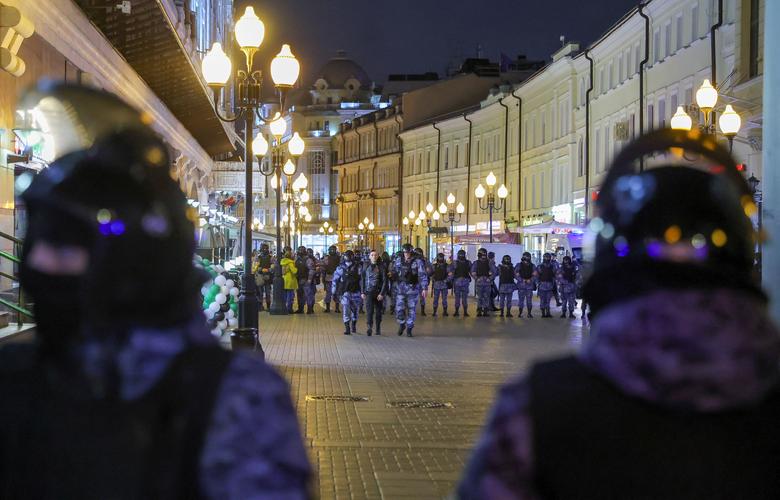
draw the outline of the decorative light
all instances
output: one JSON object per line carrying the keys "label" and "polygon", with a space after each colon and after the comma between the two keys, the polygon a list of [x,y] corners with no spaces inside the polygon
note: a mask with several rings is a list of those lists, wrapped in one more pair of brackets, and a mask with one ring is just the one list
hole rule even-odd
{"label": "decorative light", "polygon": [[499,188],[497,192],[499,198],[501,199],[505,199],[508,195],[509,194],[508,190],[504,184],[502,184]]}
{"label": "decorative light", "polygon": [[368,227],[369,231],[373,231],[375,228],[375,226],[373,222],[369,223]]}
{"label": "decorative light", "polygon": [[363,222],[366,226],[369,222],[369,221],[368,217],[364,217]]}
{"label": "decorative light", "polygon": [[286,121],[279,112],[277,112],[271,122],[269,126],[272,134],[277,138],[277,142],[285,134],[287,127]]}
{"label": "decorative light", "polygon": [[714,108],[718,99],[718,91],[713,87],[708,79],[705,79],[696,93],[696,101],[698,106],[706,113]]}
{"label": "decorative light", "polygon": [[725,110],[720,114],[719,123],[720,128],[723,134],[727,136],[733,136],[737,134],[741,127],[741,117],[735,111],[730,104],[725,106]]}
{"label": "decorative light", "polygon": [[415,219],[416,214],[415,214],[414,210],[410,210],[409,214],[408,215],[409,219],[411,220]]}
{"label": "decorative light", "polygon": [[365,227],[363,223],[361,223],[363,222],[359,223],[358,227],[360,231],[363,231]]}
{"label": "decorative light", "polygon": [[257,156],[265,156],[268,150],[269,145],[263,134],[258,134],[252,142],[252,147],[253,153]]}
{"label": "decorative light", "polygon": [[236,23],[234,29],[237,43],[243,49],[259,48],[263,40],[265,31],[264,24],[256,15],[253,7],[248,6],[240,19]]}
{"label": "decorative light", "polygon": [[415,221],[415,225],[418,226],[420,226],[422,222],[421,219],[416,219]]}
{"label": "decorative light", "polygon": [[305,190],[308,186],[308,180],[304,173],[303,172],[299,175],[298,180],[300,183],[301,189]]}
{"label": "decorative light", "polygon": [[301,205],[298,210],[298,212],[300,216],[304,216],[309,213],[308,210],[308,209],[305,205]]}
{"label": "decorative light", "polygon": [[294,132],[293,136],[288,143],[288,149],[291,155],[296,156],[296,157],[302,155],[305,149],[305,142],[300,136],[298,132]]}
{"label": "decorative light", "polygon": [[481,199],[485,196],[486,192],[486,191],[484,187],[481,183],[475,188],[475,195],[477,199]]}
{"label": "decorative light", "polygon": [[334,232],[334,228],[333,227],[329,227],[328,229],[328,233],[331,234]]}
{"label": "decorative light", "polygon": [[447,207],[443,202],[439,207],[439,209],[438,209],[441,214],[445,214],[447,211]]}
{"label": "decorative light", "polygon": [[403,225],[408,226],[409,224],[409,219],[408,217],[404,217],[402,221]]}
{"label": "decorative light", "polygon": [[676,113],[672,117],[670,121],[671,128],[675,130],[683,130],[690,131],[692,127],[692,120],[690,116],[686,113],[682,106],[678,106]]}
{"label": "decorative light", "polygon": [[325,229],[322,227],[319,228],[319,233],[323,234],[325,233]]}
{"label": "decorative light", "polygon": [[271,73],[273,81],[277,87],[292,87],[297,80],[300,72],[300,64],[292,53],[289,44],[283,44],[279,54],[271,61]]}
{"label": "decorative light", "polygon": [[215,42],[204,57],[201,65],[204,78],[209,85],[213,85],[224,86],[227,82],[231,74],[232,68],[232,64],[229,58],[224,52],[220,43]]}
{"label": "decorative light", "polygon": [[449,193],[447,197],[447,203],[450,204],[450,205],[455,203],[456,199],[453,193]]}
{"label": "decorative light", "polygon": [[328,221],[326,221],[323,223],[323,227],[327,229],[330,226]]}
{"label": "decorative light", "polygon": [[462,203],[458,203],[456,210],[458,214],[462,214],[465,212],[465,208],[463,204]]}
{"label": "decorative light", "polygon": [[432,204],[429,202],[428,202],[425,208],[425,210],[429,215],[432,211],[433,213],[434,208]]}
{"label": "decorative light", "polygon": [[309,202],[310,199],[310,195],[308,191],[304,189],[300,196],[300,201],[303,203],[305,203]]}
{"label": "decorative light", "polygon": [[277,189],[280,187],[278,181],[278,179],[275,173],[274,173],[271,178],[270,180],[272,188],[273,189]]}
{"label": "decorative light", "polygon": [[496,185],[497,179],[493,172],[491,171],[486,178],[486,183],[488,187],[492,187]]}
{"label": "decorative light", "polygon": [[296,168],[292,161],[289,158],[284,165],[283,168],[283,173],[288,176],[292,176],[295,172]]}
{"label": "decorative light", "polygon": [[432,217],[434,221],[438,221],[440,218],[440,213],[437,211],[433,213]]}
{"label": "decorative light", "polygon": [[312,218],[311,214],[309,213],[307,213],[304,217],[305,222],[311,222]]}

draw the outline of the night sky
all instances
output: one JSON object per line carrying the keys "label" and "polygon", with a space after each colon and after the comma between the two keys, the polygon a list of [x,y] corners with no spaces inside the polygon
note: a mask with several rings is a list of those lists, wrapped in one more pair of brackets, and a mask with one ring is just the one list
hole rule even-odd
{"label": "night sky", "polygon": [[514,59],[517,54],[526,54],[529,58],[549,61],[551,55],[560,45],[559,37],[564,34],[567,40],[579,41],[585,45],[595,40],[637,4],[637,0],[402,0],[388,1],[356,0],[236,0],[237,11],[242,13],[244,5],[251,4],[267,28],[260,61],[266,61],[279,50],[281,43],[290,43],[293,51],[302,63],[303,79],[307,82],[320,67],[340,49],[347,51],[347,55],[363,66],[374,81],[381,85],[390,73],[417,73],[436,70],[442,76],[450,61],[475,56],[478,44],[482,46],[483,56],[497,62],[500,51]]}

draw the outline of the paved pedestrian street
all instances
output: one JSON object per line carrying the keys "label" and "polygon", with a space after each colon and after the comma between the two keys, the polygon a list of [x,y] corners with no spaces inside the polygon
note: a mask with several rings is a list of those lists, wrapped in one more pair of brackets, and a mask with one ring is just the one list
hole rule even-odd
{"label": "paved pedestrian street", "polygon": [[581,339],[581,320],[559,319],[542,319],[537,309],[534,319],[475,318],[431,317],[428,303],[428,317],[418,317],[414,338],[398,337],[396,320],[386,313],[381,336],[366,337],[364,315],[359,318],[357,335],[344,336],[340,313],[324,313],[318,304],[315,315],[270,316],[260,313],[261,341],[269,362],[276,366],[289,382],[316,477],[312,490],[322,498],[441,498],[452,493],[494,398],[497,386],[511,376],[527,368],[531,361],[574,349]]}

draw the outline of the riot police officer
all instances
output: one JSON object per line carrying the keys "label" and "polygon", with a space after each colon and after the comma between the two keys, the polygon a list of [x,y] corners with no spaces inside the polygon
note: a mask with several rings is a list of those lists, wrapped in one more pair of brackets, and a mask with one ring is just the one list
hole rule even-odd
{"label": "riot police officer", "polygon": [[260,304],[260,311],[263,311],[263,298],[265,298],[265,306],[270,311],[271,304],[274,261],[270,253],[269,245],[266,243],[262,243],[256,260],[257,266],[255,277],[258,292],[258,297]]}
{"label": "riot police officer", "polygon": [[524,304],[527,308],[528,312],[526,317],[532,318],[532,312],[533,292],[536,287],[536,271],[531,260],[531,254],[528,252],[524,252],[520,262],[515,267],[515,272],[517,279],[518,296],[519,308],[518,317],[522,316]]}
{"label": "riot police officer", "polygon": [[325,301],[325,312],[330,312],[331,305],[331,301],[335,302],[335,308],[336,312],[340,312],[339,307],[340,299],[338,295],[334,295],[332,286],[334,274],[340,262],[340,257],[337,246],[333,245],[328,248],[328,253],[324,258],[321,264],[323,275],[323,281],[325,292],[324,303]]}
{"label": "riot police officer", "polygon": [[496,268],[488,258],[487,249],[481,248],[478,251],[478,259],[472,264],[471,273],[475,281],[475,285],[478,301],[477,317],[484,317],[489,316],[488,311],[492,311],[492,303],[490,295],[493,282],[497,272]]}
{"label": "riot police officer", "polygon": [[393,277],[397,280],[396,289],[396,303],[395,307],[396,319],[399,324],[398,336],[403,336],[405,329],[408,337],[413,337],[412,333],[415,323],[417,302],[420,297],[424,297],[427,291],[428,277],[423,261],[415,255],[412,245],[407,243],[403,245],[402,252],[393,263]]}
{"label": "riot police officer", "polygon": [[316,289],[319,279],[319,275],[317,261],[314,256],[314,252],[312,248],[307,248],[305,260],[308,272],[307,279],[304,288],[304,295],[307,308],[306,313],[309,314],[313,314],[314,310],[314,305],[316,293]]}
{"label": "riot police officer", "polygon": [[562,301],[562,309],[561,318],[565,318],[568,309],[570,319],[574,317],[574,311],[576,300],[576,290],[579,274],[579,269],[577,265],[572,262],[572,258],[568,255],[563,258],[563,262],[558,272],[558,288]]}
{"label": "riot police officer", "polygon": [[503,255],[501,264],[498,266],[499,284],[499,300],[500,316],[504,317],[506,309],[506,317],[513,317],[511,313],[512,298],[517,287],[515,280],[514,269],[510,255]]}
{"label": "riot police officer", "polygon": [[352,250],[348,250],[343,254],[343,259],[335,271],[332,284],[333,294],[340,297],[342,308],[342,316],[345,327],[344,335],[349,335],[356,332],[356,325],[359,309],[362,302],[360,290],[360,275],[361,267]]}
{"label": "riot police officer", "polygon": [[298,287],[296,291],[297,309],[293,312],[300,314],[304,312],[304,306],[306,303],[306,289],[309,278],[309,272],[307,251],[305,246],[299,246],[296,252],[295,263],[297,270]]}
{"label": "riot police officer", "polygon": [[453,286],[455,298],[455,309],[454,316],[458,318],[460,306],[463,306],[464,316],[466,317],[470,316],[468,312],[468,303],[469,285],[471,281],[471,277],[470,272],[472,265],[470,261],[466,259],[466,251],[462,249],[457,252],[457,259],[451,263],[449,267],[449,272],[450,276],[453,281]]}
{"label": "riot police officer", "polygon": [[443,253],[438,253],[432,269],[433,309],[433,316],[436,317],[440,297],[443,308],[443,316],[448,316],[448,304],[447,300],[448,290],[448,284],[450,281],[447,264]]}
{"label": "riot police officer", "polygon": [[[432,267],[430,262],[428,261],[422,248],[419,247],[414,249],[414,253],[415,257],[421,260],[426,272],[427,277],[430,279],[432,272]],[[427,302],[426,298],[426,294],[421,293],[419,298],[420,308],[420,312],[422,316],[427,316],[426,307]],[[426,289],[427,292],[427,286]]]}
{"label": "riot police officer", "polygon": [[538,285],[538,292],[543,318],[551,318],[550,307],[550,303],[553,296],[553,289],[556,276],[556,269],[552,262],[552,255],[549,253],[544,253],[542,263],[537,267]]}

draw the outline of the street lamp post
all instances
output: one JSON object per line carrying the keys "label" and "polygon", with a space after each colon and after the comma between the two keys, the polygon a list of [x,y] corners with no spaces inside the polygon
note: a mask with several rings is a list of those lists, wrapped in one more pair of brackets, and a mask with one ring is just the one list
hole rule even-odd
{"label": "street lamp post", "polygon": [[[486,192],[485,187],[480,183],[475,190],[475,195],[478,200],[479,206],[481,210],[489,212],[489,242],[493,244],[493,210],[502,210],[504,201],[509,194],[508,190],[504,184],[499,187],[497,191],[498,200],[495,198],[494,189],[497,179],[492,170],[486,178],[485,181],[488,187]],[[482,202],[484,198],[485,203]]]}
{"label": "street lamp post", "polygon": [[[719,95],[717,90],[711,85],[710,81],[705,79],[701,86],[696,93],[696,106],[704,113],[704,123],[698,125],[702,132],[711,134],[715,134],[716,130],[712,114],[716,107]],[[718,124],[720,131],[727,139],[729,143],[729,151],[732,152],[734,139],[741,128],[741,117],[736,113],[731,104],[727,104],[720,115],[718,120]],[[670,120],[671,129],[682,130],[691,130],[693,122],[682,106],[678,106],[677,110]]]}
{"label": "street lamp post", "polygon": [[325,241],[325,245],[323,251],[323,255],[327,254],[327,250],[329,247],[329,242],[328,237],[333,234],[334,230],[333,226],[330,225],[328,221],[325,221],[319,229],[320,234],[324,235]]}
{"label": "street lamp post", "polygon": [[443,216],[447,215],[445,220],[450,224],[450,258],[454,260],[454,224],[460,222],[465,209],[462,203],[458,203],[456,208],[455,205],[454,207],[456,199],[453,193],[449,193],[447,197],[447,206],[443,202],[439,207],[439,211]]}
{"label": "street lamp post", "polygon": [[[438,222],[440,219],[440,213],[434,209],[433,205],[429,201],[425,208],[425,212],[427,215],[424,219],[428,231],[426,234],[426,252],[428,257],[430,257],[430,231],[432,227],[434,222]],[[422,211],[420,217],[422,220]]]}
{"label": "street lamp post", "polygon": [[763,199],[762,192],[757,188],[761,181],[752,174],[747,180],[757,208],[757,239],[756,243],[757,247],[756,252],[756,260],[755,264],[759,279],[761,281],[762,273],[762,248],[763,244],[762,223],[762,203]]}
{"label": "street lamp post", "polygon": [[[219,43],[215,43],[203,59],[202,70],[206,82],[213,91],[214,99],[213,105],[215,112],[220,119],[227,122],[234,122],[244,118],[245,170],[245,223],[251,220],[253,215],[252,200],[253,131],[256,118],[263,122],[267,121],[260,115],[259,110],[263,103],[262,89],[263,76],[261,71],[252,71],[254,56],[263,41],[265,30],[263,22],[256,16],[253,7],[247,7],[243,15],[236,23],[234,29],[236,41],[245,55],[246,71],[241,69],[237,71],[238,88],[238,100],[234,118],[222,116],[218,107],[220,92],[225,86],[232,74],[232,64]],[[253,347],[257,343],[258,311],[258,302],[255,290],[255,283],[251,273],[251,259],[252,239],[246,234],[244,251],[242,284],[239,300],[239,336],[243,337],[241,342],[245,344],[251,342]],[[286,93],[297,81],[300,71],[300,64],[291,52],[289,45],[285,44],[271,63],[272,78],[279,94],[280,109],[284,109]],[[275,272],[280,278],[274,277],[274,302],[277,301],[277,287],[283,292],[283,284],[278,256]]]}

